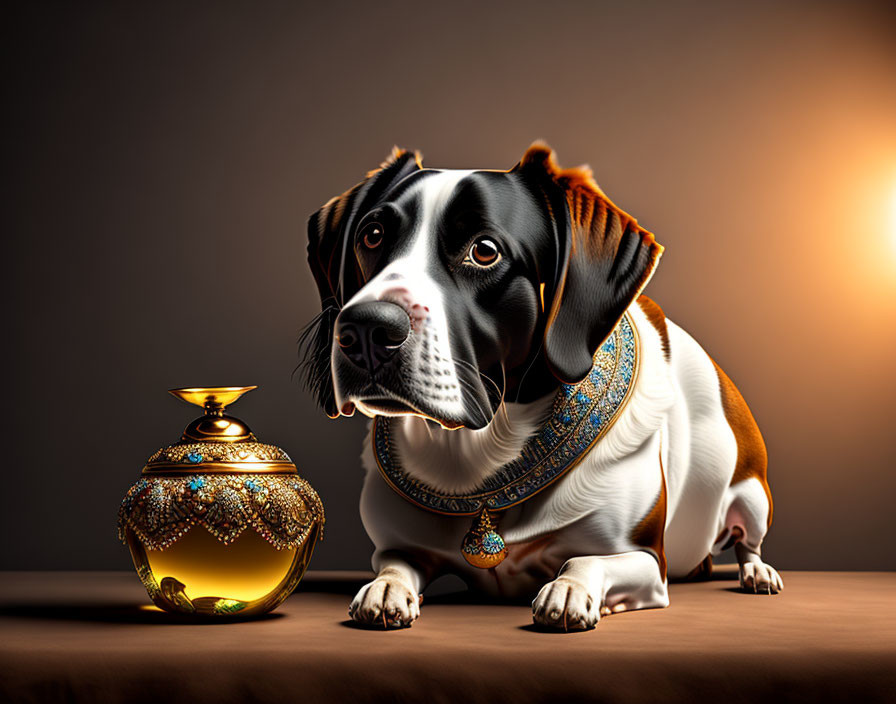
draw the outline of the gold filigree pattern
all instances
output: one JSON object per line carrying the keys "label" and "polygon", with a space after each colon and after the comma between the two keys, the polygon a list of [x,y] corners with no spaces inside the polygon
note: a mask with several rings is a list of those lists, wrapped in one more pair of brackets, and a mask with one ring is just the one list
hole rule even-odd
{"label": "gold filigree pattern", "polygon": [[309,483],[295,475],[260,475],[254,474],[210,475],[198,474],[186,477],[151,476],[142,478],[131,487],[120,506],[118,525],[120,539],[125,543],[127,528],[131,529],[147,549],[163,550],[171,545],[196,525],[202,526],[224,544],[230,544],[248,527],[252,527],[277,549],[295,548],[303,544],[316,523],[324,524],[324,510],[320,499]]}
{"label": "gold filigree pattern", "polygon": [[196,443],[178,443],[161,448],[151,456],[147,463],[148,466],[161,463],[184,464],[200,464],[204,462],[231,462],[235,463],[252,462],[291,462],[289,456],[280,447],[257,442],[228,443],[224,442],[198,442]]}

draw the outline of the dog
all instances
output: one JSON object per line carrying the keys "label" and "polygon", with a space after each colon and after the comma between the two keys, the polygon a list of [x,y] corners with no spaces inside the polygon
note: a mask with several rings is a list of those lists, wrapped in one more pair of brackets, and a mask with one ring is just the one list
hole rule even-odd
{"label": "dog", "polygon": [[308,259],[321,298],[322,312],[303,333],[305,380],[330,417],[351,416],[356,410],[373,420],[361,459],[366,471],[360,506],[363,523],[375,547],[372,563],[377,575],[351,602],[349,615],[362,625],[407,628],[419,618],[423,587],[440,574],[457,573],[472,589],[507,598],[531,597],[534,623],[551,629],[590,630],[607,614],[669,605],[668,579],[694,577],[711,570],[711,556],[734,546],[743,590],[774,595],[784,587],[778,572],[761,559],[761,545],[772,520],[772,501],[766,477],[767,452],[757,424],[734,384],[693,338],[667,318],[657,304],[642,294],[664,251],[652,235],[602,193],[588,167],[560,168],[551,147],[536,141],[510,171],[425,169],[420,153],[398,149],[358,185],[325,204],[308,222]]}

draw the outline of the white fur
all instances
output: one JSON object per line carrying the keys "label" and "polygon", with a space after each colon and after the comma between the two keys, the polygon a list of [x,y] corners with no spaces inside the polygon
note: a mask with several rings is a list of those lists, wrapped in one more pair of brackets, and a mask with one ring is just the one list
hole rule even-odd
{"label": "white fur", "polygon": [[417,416],[403,416],[393,423],[396,450],[402,466],[413,467],[413,476],[429,486],[448,493],[465,493],[477,488],[486,477],[517,456],[528,438],[539,428],[551,409],[553,398],[549,397],[530,404],[503,404],[487,428],[476,431],[445,432]]}

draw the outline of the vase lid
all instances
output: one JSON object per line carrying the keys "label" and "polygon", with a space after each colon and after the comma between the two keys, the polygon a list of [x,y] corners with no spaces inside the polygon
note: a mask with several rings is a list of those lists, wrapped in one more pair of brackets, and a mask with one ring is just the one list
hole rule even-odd
{"label": "vase lid", "polygon": [[287,454],[277,446],[260,443],[247,424],[241,420],[225,413],[225,408],[236,401],[244,394],[258,387],[253,385],[241,387],[189,387],[170,389],[169,393],[184,401],[202,407],[206,412],[187,425],[179,441],[158,450],[148,461],[142,474],[217,473],[297,473],[296,468]]}

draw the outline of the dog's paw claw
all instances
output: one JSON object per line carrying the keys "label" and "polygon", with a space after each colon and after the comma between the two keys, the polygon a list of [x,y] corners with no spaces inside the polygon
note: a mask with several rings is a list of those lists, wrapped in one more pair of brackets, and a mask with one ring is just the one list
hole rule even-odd
{"label": "dog's paw claw", "polygon": [[783,589],[783,580],[775,569],[766,563],[759,561],[750,561],[739,565],[739,578],[741,588],[747,592],[759,594],[776,594]]}
{"label": "dog's paw claw", "polygon": [[533,620],[536,624],[556,629],[571,630],[585,630],[594,628],[600,618],[600,613],[595,600],[584,585],[578,581],[565,577],[559,577],[542,588],[532,603]]}
{"label": "dog's paw claw", "polygon": [[384,576],[376,579],[362,587],[351,603],[348,613],[355,622],[370,627],[388,629],[410,627],[420,614],[419,606],[423,598],[402,581],[392,576]]}

